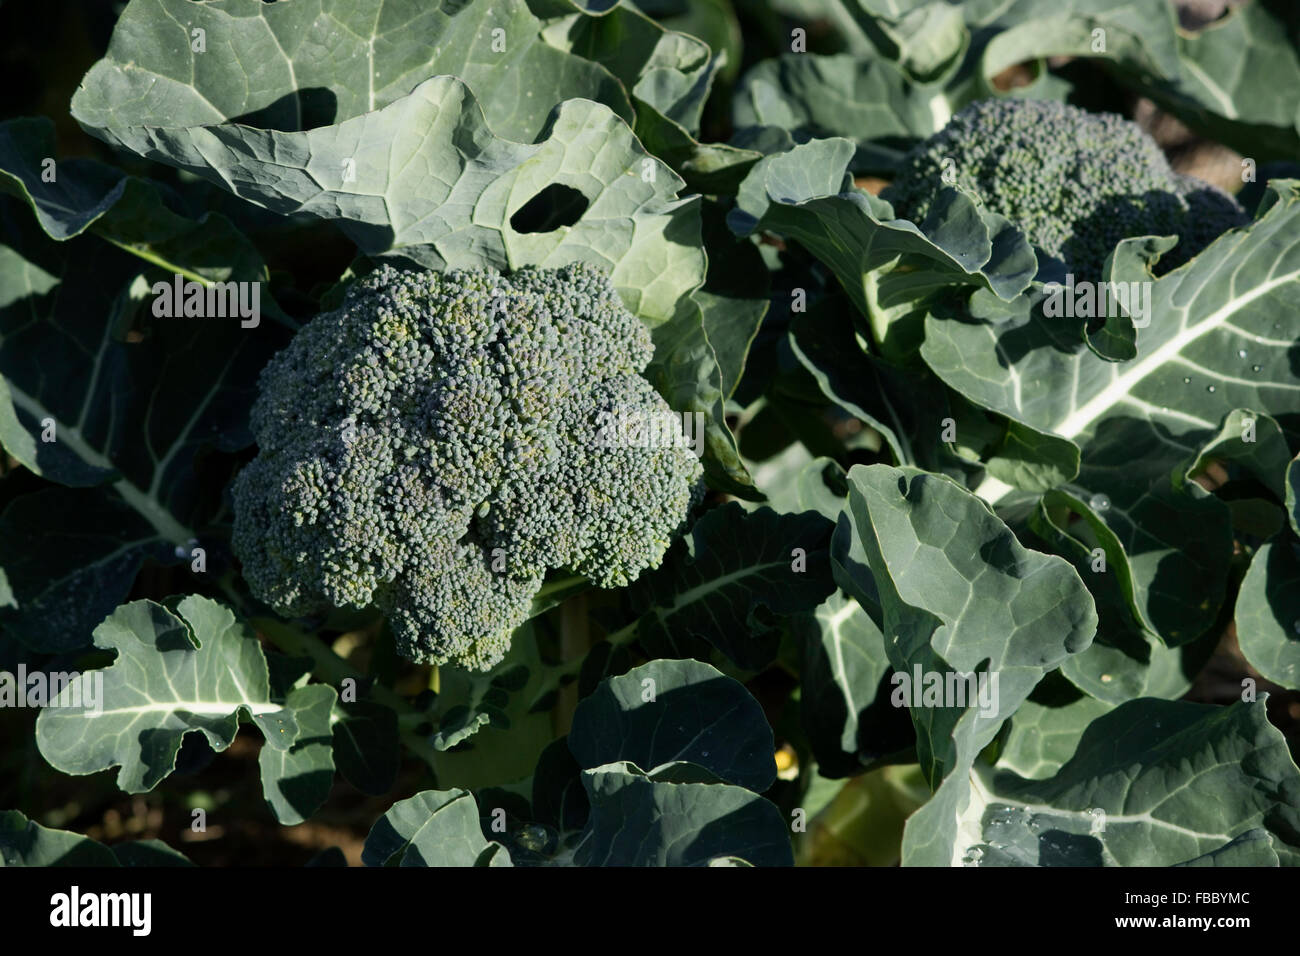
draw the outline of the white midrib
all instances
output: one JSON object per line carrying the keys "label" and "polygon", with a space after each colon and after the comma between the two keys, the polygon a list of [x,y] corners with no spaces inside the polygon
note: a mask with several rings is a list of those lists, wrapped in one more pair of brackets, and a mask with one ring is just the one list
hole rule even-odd
{"label": "white midrib", "polygon": [[282,711],[283,705],[266,702],[241,701],[222,702],[202,701],[167,701],[131,707],[123,707],[96,711],[86,710],[80,715],[88,719],[134,714],[171,713],[181,712],[201,716],[230,716],[239,708],[247,708],[254,716]]}
{"label": "white midrib", "polygon": [[1181,58],[1181,65],[1196,77],[1210,94],[1214,97],[1219,104],[1222,115],[1230,119],[1236,119],[1238,115],[1235,105],[1230,95],[1211,78],[1192,58]]}
{"label": "white midrib", "polygon": [[[1276,277],[1253,288],[1249,292],[1231,299],[1204,320],[1193,325],[1188,325],[1145,357],[1135,362],[1098,393],[1050,430],[1057,435],[1072,440],[1078,437],[1107,411],[1127,396],[1135,385],[1171,360],[1195,340],[1225,324],[1229,318],[1258,298],[1300,277],[1300,269]],[[985,479],[975,492],[989,504],[995,504],[1015,489],[995,478]]]}
{"label": "white midrib", "polygon": [[852,686],[846,675],[846,667],[843,654],[843,639],[840,634],[840,625],[855,613],[859,609],[856,600],[851,600],[842,608],[833,614],[830,619],[830,624],[834,640],[837,674],[840,679],[842,689],[846,697],[846,703],[849,713],[856,714],[857,708],[852,691]]}
{"label": "white midrib", "polygon": [[661,618],[666,618],[694,602],[700,597],[716,591],[724,589],[727,585],[753,575],[762,573],[772,569],[788,566],[789,562],[781,560],[754,565],[748,565],[723,575],[708,579],[690,590],[684,592],[675,599],[671,605],[655,609]]}
{"label": "white midrib", "polygon": [[[181,524],[152,497],[124,477],[112,482],[112,487],[158,532],[159,536],[173,544],[182,545],[194,537],[193,532]],[[64,425],[57,432],[58,440],[63,443],[85,462],[104,471],[118,472],[112,461],[92,447],[76,427]],[[38,419],[49,415],[48,410],[31,396],[11,384],[10,394],[13,405]]]}

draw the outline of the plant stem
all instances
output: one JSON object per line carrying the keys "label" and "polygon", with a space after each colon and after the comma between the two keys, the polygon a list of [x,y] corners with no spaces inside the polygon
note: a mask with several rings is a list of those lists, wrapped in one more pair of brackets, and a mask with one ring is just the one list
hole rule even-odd
{"label": "plant stem", "polygon": [[[591,645],[587,593],[581,591],[560,605],[560,639],[562,660],[566,664],[576,661],[579,669]],[[578,703],[578,687],[576,681],[560,689],[559,699],[553,712],[553,722],[556,735],[568,734],[572,721],[572,717]]]}

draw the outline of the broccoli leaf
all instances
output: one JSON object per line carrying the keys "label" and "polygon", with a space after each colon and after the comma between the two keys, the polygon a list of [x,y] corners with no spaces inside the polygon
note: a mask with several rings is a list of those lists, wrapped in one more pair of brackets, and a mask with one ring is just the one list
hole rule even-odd
{"label": "broccoli leaf", "polygon": [[1004,300],[1012,300],[1027,287],[1037,271],[1036,255],[1024,238],[1006,219],[981,208],[967,193],[945,188],[923,227],[895,217],[889,204],[854,187],[846,170],[854,148],[846,139],[816,140],[758,162],[743,183],[728,223],[739,236],[765,229],[800,241],[833,271],[851,300],[870,322],[874,339],[889,348],[890,324],[916,314],[935,295],[963,287],[985,288]]}
{"label": "broccoli leaf", "polygon": [[856,600],[837,591],[811,614],[800,615],[792,620],[792,629],[800,643],[801,660],[800,673],[801,685],[800,718],[817,761],[818,773],[831,779],[861,773],[876,761],[912,747],[914,733],[904,711],[892,705],[886,680],[892,671],[881,630]]}
{"label": "broccoli leaf", "polygon": [[281,824],[294,825],[309,819],[325,802],[333,786],[335,765],[331,732],[331,711],[337,698],[336,690],[325,684],[311,684],[291,691],[283,703],[291,713],[299,731],[288,750],[265,745],[258,755],[265,798]]}
{"label": "broccoli leaf", "polygon": [[[933,784],[963,772],[1048,671],[1089,646],[1097,624],[1093,602],[1076,573],[1063,559],[1027,550],[981,501],[950,480],[914,469],[855,466],[849,473],[849,514],[854,535],[863,544],[874,585],[879,591],[886,651],[899,674],[919,684],[921,675],[966,675],[975,681],[982,672],[989,689],[979,700],[951,701],[945,706],[912,707],[921,766]],[[910,705],[920,700],[920,686],[900,687]],[[850,574],[862,575],[861,565],[854,565]],[[842,523],[837,535],[851,530]]]}
{"label": "broccoli leaf", "polygon": [[647,773],[629,762],[617,762],[584,771],[583,779],[591,804],[591,818],[575,859],[584,866],[706,866],[721,858],[737,857],[755,866],[790,866],[793,862],[787,826],[776,806],[746,789],[719,782],[682,764],[670,764]]}
{"label": "broccoli leaf", "polygon": [[[303,212],[336,221],[365,253],[396,251],[427,266],[446,268],[558,266],[580,259],[608,270],[628,305],[652,325],[667,321],[704,278],[696,202],[674,198],[683,181],[643,150],[624,121],[632,116],[617,82],[598,66],[539,41],[536,21],[521,1],[465,4],[453,15],[418,2],[345,4],[333,0],[267,6],[258,0],[226,0],[197,7],[183,0],[135,0],[121,20],[108,56],[93,67],[73,104],[74,117],[100,138],[194,173],[278,213]],[[525,231],[517,215],[549,186],[581,194],[567,221],[544,232]],[[356,28],[343,45],[321,58],[321,43],[336,17]],[[185,38],[193,29],[208,30],[214,39],[207,53],[194,53]],[[530,68],[560,85],[517,85]],[[242,12],[237,41],[223,24],[228,12]],[[166,27],[136,29],[161,13],[170,13]],[[163,95],[144,99],[135,95],[141,85],[156,86]],[[429,59],[429,36],[438,37]]]}
{"label": "broccoli leaf", "polygon": [[[1300,859],[1297,801],[1300,797],[1300,777],[1281,734],[1267,722],[1264,703],[1237,703],[1225,708],[1186,702],[1147,699],[1129,702],[1093,720],[1079,739],[1076,751],[1052,778],[1028,781],[1013,773],[977,766],[970,774],[970,801],[959,811],[955,841],[950,848],[943,843],[953,829],[926,831],[921,823],[936,818],[929,805],[909,822],[904,861],[917,865],[1004,865],[1167,866],[1191,862],[1225,850],[1246,836],[1271,843],[1271,858],[1292,866]],[[1263,862],[1258,855],[1250,856],[1254,866]]]}
{"label": "broccoli leaf", "polygon": [[[114,663],[101,671],[86,672],[59,693],[57,704],[42,711],[36,723],[36,743],[48,763],[65,773],[83,775],[118,766],[117,786],[130,794],[150,791],[173,770],[182,739],[188,732],[201,732],[214,750],[223,751],[234,739],[241,713],[247,713],[263,732],[270,749],[288,751],[298,738],[299,726],[292,710],[270,700],[267,662],[252,631],[225,607],[204,597],[190,596],[165,606],[144,599],[120,607],[94,631],[95,646],[118,652]],[[102,679],[102,694],[95,691]]]}
{"label": "broccoli leaf", "polygon": [[0,860],[6,866],[49,867],[112,867],[120,865],[112,851],[98,842],[73,832],[43,827],[17,811],[0,811]]}
{"label": "broccoli leaf", "polygon": [[675,761],[688,761],[701,766],[724,780],[761,793],[776,779],[771,731],[757,702],[741,684],[702,662],[657,660],[606,681],[577,707],[568,739],[569,747],[582,767],[591,768],[621,760],[652,767]]}
{"label": "broccoli leaf", "polygon": [[706,514],[689,533],[688,548],[677,547],[663,567],[648,578],[645,587],[653,605],[638,620],[638,637],[654,646],[702,637],[741,667],[755,669],[765,667],[775,656],[780,633],[773,616],[814,610],[834,589],[828,555],[832,524],[814,512],[781,515],[767,507],[746,512],[738,503],[731,503]]}
{"label": "broccoli leaf", "polygon": [[1238,596],[1235,617],[1237,638],[1242,652],[1256,670],[1267,679],[1289,689],[1300,689],[1300,530],[1300,506],[1297,502],[1296,488],[1300,488],[1300,458],[1296,458],[1286,468],[1289,523],[1274,538],[1262,544],[1252,559]]}
{"label": "broccoli leaf", "polygon": [[[1107,362],[1025,306],[1017,317],[995,321],[928,318],[921,355],[941,379],[975,403],[1075,443],[1082,451],[1081,471],[1070,490],[1077,498],[1089,501],[1125,549],[1134,580],[1137,623],[1172,646],[1192,642],[1212,624],[1223,600],[1231,548],[1231,516],[1226,504],[1175,478],[1201,457],[1202,447],[1220,434],[1226,417],[1243,408],[1271,415],[1290,443],[1300,442],[1300,421],[1294,413],[1292,358],[1296,340],[1289,319],[1300,281],[1296,223],[1300,220],[1300,184],[1286,179],[1270,184],[1270,198],[1250,227],[1225,234],[1189,263],[1150,284],[1152,323],[1138,334],[1138,357],[1123,363]],[[988,480],[978,492],[996,505],[1011,491],[1002,481]],[[1175,578],[1180,582],[1175,595],[1164,583]],[[1189,602],[1184,594],[1200,595],[1200,602]]]}
{"label": "broccoli leaf", "polygon": [[511,866],[509,856],[499,844],[486,841],[480,829],[478,809],[473,795],[463,790],[438,791],[428,790],[395,804],[374,825],[366,839],[361,859],[368,866]]}

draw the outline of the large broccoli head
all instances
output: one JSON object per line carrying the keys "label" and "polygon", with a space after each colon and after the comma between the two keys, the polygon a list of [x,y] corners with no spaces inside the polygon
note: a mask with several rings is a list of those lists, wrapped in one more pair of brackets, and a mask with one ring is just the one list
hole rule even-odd
{"label": "large broccoli head", "polygon": [[922,224],[945,181],[945,168],[958,185],[975,194],[986,207],[1013,222],[1036,248],[1082,279],[1101,279],[1105,260],[1121,239],[1144,235],[1175,235],[1181,240],[1158,264],[1162,272],[1186,262],[1223,232],[1246,222],[1244,211],[1231,196],[1206,183],[1174,172],[1156,142],[1136,124],[1116,114],[1093,113],[1059,102],[1008,98],[977,101],[958,112],[942,130],[911,149],[894,181],[882,194],[902,217]]}
{"label": "large broccoli head", "polygon": [[504,655],[512,631],[523,621],[548,569],[569,569],[602,586],[622,585],[659,562],[701,493],[701,463],[684,443],[621,441],[610,423],[662,423],[673,413],[641,375],[653,355],[650,336],[600,272],[577,265],[555,270],[414,272],[383,266],[352,285],[341,308],[314,318],[265,368],[251,418],[260,453],[236,478],[233,545],[255,594],[287,615],[375,605],[385,611],[404,657],[488,669]]}

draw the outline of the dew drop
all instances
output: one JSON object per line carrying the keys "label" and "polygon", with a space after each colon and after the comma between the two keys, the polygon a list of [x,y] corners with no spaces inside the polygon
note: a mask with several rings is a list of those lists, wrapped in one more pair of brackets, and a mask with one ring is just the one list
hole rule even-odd
{"label": "dew drop", "polygon": [[1252,365],[1252,371],[1256,373],[1260,372],[1262,368],[1260,364]]}
{"label": "dew drop", "polygon": [[1208,385],[1206,391],[1213,394],[1216,390],[1216,386],[1212,385]]}
{"label": "dew drop", "polygon": [[1183,383],[1186,384],[1190,384],[1191,380],[1190,377],[1185,376],[1183,379]]}
{"label": "dew drop", "polygon": [[521,829],[516,836],[516,842],[523,848],[535,852],[540,852],[546,847],[548,840],[547,830],[543,826],[536,824],[529,824]]}
{"label": "dew drop", "polygon": [[1107,495],[1101,494],[1095,494],[1090,497],[1088,504],[1090,508],[1095,511],[1104,511],[1110,508],[1110,501]]}
{"label": "dew drop", "polygon": [[1237,354],[1241,358],[1246,358],[1248,353],[1246,349],[1240,349]]}

